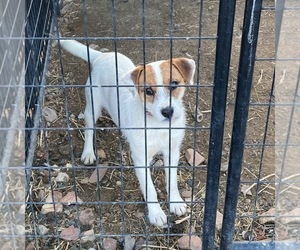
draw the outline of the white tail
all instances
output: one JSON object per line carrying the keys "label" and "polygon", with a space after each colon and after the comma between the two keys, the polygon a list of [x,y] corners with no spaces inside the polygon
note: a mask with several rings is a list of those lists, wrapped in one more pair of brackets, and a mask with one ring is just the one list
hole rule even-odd
{"label": "white tail", "polygon": [[92,48],[87,49],[87,46],[78,42],[74,40],[60,40],[60,44],[63,48],[64,49],[75,56],[76,56],[88,62],[93,63],[102,53],[98,51],[91,49]]}

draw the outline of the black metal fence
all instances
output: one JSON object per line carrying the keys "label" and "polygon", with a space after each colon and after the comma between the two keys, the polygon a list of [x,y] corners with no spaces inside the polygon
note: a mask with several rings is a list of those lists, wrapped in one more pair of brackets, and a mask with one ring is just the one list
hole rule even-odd
{"label": "black metal fence", "polygon": [[[25,38],[3,34],[0,43],[10,41],[25,41],[25,115],[24,127],[15,130],[25,132],[26,174],[23,179],[26,192],[26,212],[22,212],[24,202],[11,199],[17,187],[6,183],[0,203],[1,214],[4,226],[0,228],[1,242],[12,249],[19,249],[14,239],[26,234],[26,246],[31,249],[202,249],[299,249],[300,216],[299,207],[299,134],[299,67],[300,55],[297,19],[300,7],[298,1],[267,1],[257,0],[237,1],[137,1],[104,1],[82,0],[73,1],[39,0],[25,0]],[[160,228],[150,225],[145,210],[147,202],[143,200],[133,169],[129,148],[119,130],[106,112],[92,128],[86,128],[83,121],[85,80],[91,73],[91,66],[62,51],[59,40],[74,39],[103,52],[108,50],[125,54],[134,61],[144,64],[150,61],[180,57],[192,58],[196,62],[195,83],[187,88],[184,102],[187,114],[186,137],[182,144],[178,175],[179,189],[188,205],[188,213],[181,217],[168,214],[168,227]],[[80,160],[85,129],[94,129],[94,144],[97,154],[96,165],[84,166]],[[155,167],[153,175],[162,207],[167,211],[168,206],[162,176],[161,155],[156,155],[153,163]],[[11,130],[6,114],[10,108],[1,97],[1,136]],[[1,178],[5,182],[9,165],[10,173],[22,169],[14,163],[9,164],[1,162]],[[14,217],[25,215],[24,229],[15,226]],[[8,83],[4,83],[5,97],[9,99],[13,89]],[[194,149],[189,164],[184,152],[189,148]],[[199,151],[207,160],[198,164],[195,158]],[[5,5],[7,9],[12,13],[16,6]],[[1,146],[0,155],[4,154],[6,148]],[[0,77],[4,70],[0,66]],[[184,244],[184,236],[189,236]]]}

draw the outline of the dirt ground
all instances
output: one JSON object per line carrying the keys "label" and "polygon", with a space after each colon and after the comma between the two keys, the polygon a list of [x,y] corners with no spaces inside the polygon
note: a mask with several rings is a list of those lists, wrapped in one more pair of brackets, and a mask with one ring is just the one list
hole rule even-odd
{"label": "dirt ground", "polygon": [[[146,234],[154,249],[177,248],[176,242],[179,237],[173,234],[197,233],[201,238],[204,207],[206,172],[206,163],[192,172],[184,157],[186,149],[193,148],[207,158],[208,153],[210,121],[214,71],[216,40],[206,38],[215,38],[217,31],[218,1],[204,1],[201,28],[203,39],[200,44],[197,39],[173,40],[171,52],[169,39],[143,41],[136,39],[120,39],[115,42],[108,38],[113,36],[128,38],[145,36],[169,38],[170,34],[170,1],[145,1],[145,20],[141,19],[143,12],[141,2],[135,0],[115,1],[115,10],[112,10],[111,1],[86,0],[86,8],[82,8],[81,0],[65,1],[58,23],[61,34],[67,37],[77,37],[106,38],[101,40],[90,39],[89,43],[100,51],[114,51],[115,49],[131,58],[135,64],[146,62],[169,58],[172,51],[173,57],[187,57],[198,61],[195,81],[201,85],[196,96],[196,88],[188,89],[184,99],[187,115],[187,125],[186,136],[182,145],[178,174],[180,191],[191,190],[193,185],[194,199],[197,203],[190,207],[190,219],[175,224],[177,217],[169,216],[173,226],[168,229],[162,229],[151,226],[147,223],[145,206],[133,168],[119,169],[120,162],[125,166],[133,166],[128,146],[106,113],[97,124],[97,149],[104,151],[105,157],[100,158],[99,162],[111,166],[99,185],[86,183],[86,179],[92,175],[93,168],[84,167],[80,160],[84,140],[83,135],[84,123],[82,117],[85,105],[84,90],[83,85],[88,77],[89,67],[85,62],[64,52],[61,58],[57,46],[53,45],[48,77],[48,87],[45,94],[44,106],[55,110],[59,118],[51,123],[44,122],[44,126],[48,128],[47,132],[40,135],[40,140],[36,152],[36,166],[42,166],[46,162],[59,166],[61,172],[66,172],[71,178],[66,184],[56,183],[54,178],[42,171],[33,171],[32,186],[33,194],[37,201],[44,201],[51,187],[65,194],[74,190],[75,185],[79,197],[85,202],[81,205],[64,207],[63,213],[57,213],[55,225],[53,221],[53,214],[39,215],[42,204],[36,206],[37,223],[45,225],[50,229],[50,233],[58,233],[69,225],[80,226],[81,231],[93,229],[96,234],[106,234],[118,240],[119,245],[118,249],[122,249],[123,238],[117,235],[130,234],[137,238]],[[263,158],[261,144],[263,143],[268,106],[254,106],[250,107],[242,177],[242,185],[250,190],[252,194],[240,194],[235,234],[235,240],[243,240],[242,232],[253,230],[254,241],[270,238],[270,224],[268,230],[256,220],[251,218],[268,210],[274,206],[274,185],[269,183],[274,181],[274,118],[274,109],[270,114],[266,142],[271,147],[265,147]],[[222,157],[223,167],[227,164],[229,154],[239,54],[243,17],[244,1],[237,1],[237,13],[235,23],[229,83],[226,120]],[[187,1],[174,1],[174,30],[172,35],[176,37],[199,37],[199,1],[189,0]],[[274,64],[269,61],[258,61],[255,68],[251,103],[268,103],[272,81]],[[269,58],[274,56],[274,12],[266,9],[262,14],[257,57]],[[166,211],[163,169],[155,168],[153,174],[159,197]],[[92,208],[96,218],[92,225],[80,225],[77,214],[87,208]],[[91,247],[101,249],[96,242],[79,243],[60,240],[60,249],[75,249],[80,243],[85,250]],[[219,212],[223,213],[226,182],[226,170],[221,175],[219,194]],[[56,239],[41,239],[38,243],[52,249],[59,243]],[[199,104],[198,110],[203,118],[196,122],[193,115],[197,96]],[[265,177],[266,184],[256,185],[257,180]],[[265,0],[263,6],[274,6],[273,1]],[[100,201],[107,202],[100,207],[94,203]],[[62,82],[68,86],[75,86],[63,88]]]}

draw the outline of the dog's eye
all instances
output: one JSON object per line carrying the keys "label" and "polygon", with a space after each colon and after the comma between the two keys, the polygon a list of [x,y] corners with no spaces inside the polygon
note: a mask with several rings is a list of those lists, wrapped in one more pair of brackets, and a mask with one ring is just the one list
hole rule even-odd
{"label": "dog's eye", "polygon": [[179,83],[177,81],[173,81],[171,82],[169,87],[170,91],[175,90],[178,86]]}
{"label": "dog's eye", "polygon": [[154,96],[154,92],[152,88],[150,87],[146,87],[145,90],[146,95],[152,96],[153,94]]}

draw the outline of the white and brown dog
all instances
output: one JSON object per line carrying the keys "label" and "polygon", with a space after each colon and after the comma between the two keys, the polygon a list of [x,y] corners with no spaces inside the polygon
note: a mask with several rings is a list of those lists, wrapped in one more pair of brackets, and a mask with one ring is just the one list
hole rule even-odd
{"label": "white and brown dog", "polygon": [[[151,177],[149,165],[154,155],[159,152],[163,154],[166,178],[166,188],[169,192],[170,202],[170,212],[180,216],[186,213],[186,205],[183,201],[178,190],[177,181],[177,169],[181,145],[184,135],[184,129],[186,121],[182,99],[185,89],[184,85],[193,83],[195,64],[193,60],[184,58],[175,58],[171,60],[158,61],[150,63],[144,66],[135,66],[129,58],[119,53],[110,52],[104,53],[91,49],[80,43],[70,40],[61,40],[60,43],[63,48],[74,55],[90,62],[92,67],[91,78],[87,80],[85,92],[86,96],[86,107],[84,115],[86,124],[84,149],[81,158],[84,164],[92,164],[96,159],[93,147],[93,127],[100,115],[102,108],[108,111],[115,124],[121,128],[129,143],[136,172],[144,198],[148,206],[148,216],[151,224],[162,227],[167,224],[167,217],[161,208],[157,199],[157,194]],[[90,88],[91,84],[98,87]],[[117,70],[116,67],[116,56],[117,58]],[[170,127],[175,128],[170,131]]]}

